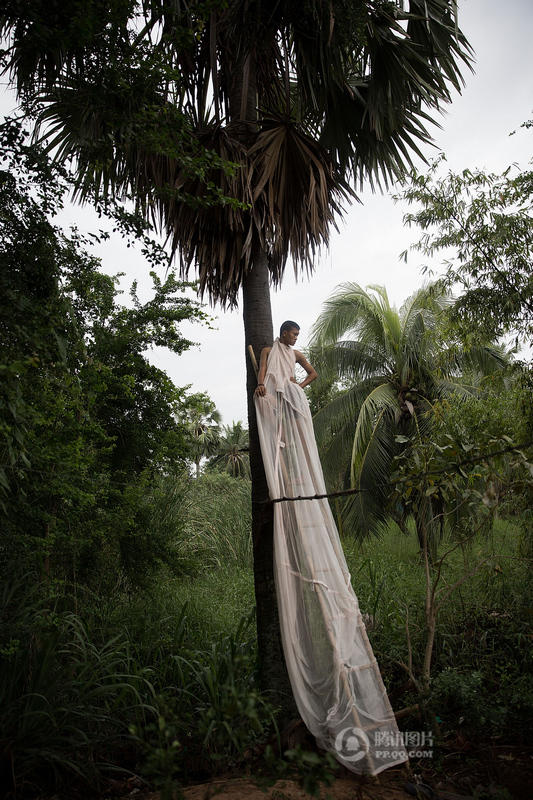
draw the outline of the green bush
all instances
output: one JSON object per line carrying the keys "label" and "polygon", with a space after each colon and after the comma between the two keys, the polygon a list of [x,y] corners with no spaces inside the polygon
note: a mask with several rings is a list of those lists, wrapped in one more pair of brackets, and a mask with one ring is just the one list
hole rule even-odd
{"label": "green bush", "polygon": [[148,670],[136,668],[131,656],[127,639],[119,635],[100,645],[90,639],[86,626],[80,617],[71,613],[59,614],[41,607],[24,608],[16,639],[11,635],[8,647],[4,643],[0,652],[0,693],[3,712],[0,720],[1,772],[5,786],[11,783],[13,792],[22,795],[28,789],[62,785],[78,778],[97,787],[101,776],[111,765],[128,734],[128,722],[141,720],[153,712]]}
{"label": "green bush", "polygon": [[[459,548],[448,557],[442,568],[442,585],[450,586],[480,559],[490,556],[490,561],[452,593],[439,613],[432,664],[431,694],[423,703],[442,719],[442,731],[450,733],[459,729],[481,742],[497,737],[509,742],[520,742],[531,718],[533,703],[533,655],[530,644],[532,634],[528,563],[521,554],[521,534],[519,524],[497,518],[490,536],[479,535],[464,549]],[[409,705],[420,700],[399,663],[407,661],[406,626],[407,610],[414,668],[420,669],[425,642],[424,577],[414,533],[407,537],[392,524],[382,539],[369,539],[360,545],[349,540],[343,543],[355,590],[363,613],[370,614],[368,632],[394,707]],[[452,543],[445,539],[438,550],[443,553]]]}
{"label": "green bush", "polygon": [[156,785],[168,792],[174,782],[211,775],[243,762],[249,749],[263,740],[275,725],[276,710],[258,689],[255,678],[255,648],[251,638],[251,616],[242,619],[235,632],[212,643],[209,649],[184,651],[171,656],[174,667],[174,683],[164,688],[156,699],[158,714],[145,725],[131,728],[142,744],[144,755],[141,772]]}
{"label": "green bush", "polygon": [[34,789],[59,789],[78,781],[96,788],[110,771],[133,769],[168,794],[175,782],[184,782],[189,776],[206,777],[241,761],[248,750],[266,737],[275,724],[275,710],[255,684],[255,636],[252,612],[236,626],[225,618],[201,643],[197,631],[202,627],[202,616],[195,618],[195,607],[170,594],[156,591],[133,598],[125,594],[103,600],[87,592],[84,597],[84,617],[60,609],[73,600],[57,590],[46,597],[41,586],[32,591],[20,580],[4,586],[0,611],[0,700],[3,711],[0,723],[0,777],[19,797]]}

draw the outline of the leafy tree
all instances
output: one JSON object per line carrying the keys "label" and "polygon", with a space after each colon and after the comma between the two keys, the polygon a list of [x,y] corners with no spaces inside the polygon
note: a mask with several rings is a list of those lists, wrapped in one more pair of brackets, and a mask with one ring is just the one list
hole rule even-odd
{"label": "leafy tree", "polygon": [[398,310],[390,305],[385,287],[373,286],[367,292],[356,284],[344,284],[328,300],[314,327],[313,345],[328,373],[334,371],[349,383],[349,387],[318,412],[314,419],[319,439],[326,444],[322,450],[324,465],[337,483],[346,484],[359,491],[347,502],[347,524],[360,537],[376,531],[392,517],[403,529],[408,515],[414,516],[421,547],[425,528],[434,548],[439,528],[427,521],[436,519],[435,498],[423,504],[396,500],[392,504],[390,479],[395,466],[395,458],[413,442],[425,442],[434,426],[435,402],[447,397],[464,395],[472,390],[461,381],[462,370],[496,371],[506,364],[502,354],[494,348],[486,346],[472,347],[467,351],[447,339],[442,324],[443,311],[451,302],[446,295],[431,287],[418,290]]}
{"label": "leafy tree", "polygon": [[243,426],[242,422],[238,421],[229,426],[224,425],[217,446],[217,451],[211,460],[210,464],[227,472],[233,477],[249,477],[249,456],[248,458],[249,445],[248,432]]}
{"label": "leafy tree", "polygon": [[407,187],[397,197],[419,206],[419,210],[406,214],[404,220],[410,226],[416,226],[424,232],[422,238],[411,248],[431,257],[444,250],[446,254],[446,273],[442,284],[447,288],[460,287],[462,291],[453,309],[452,318],[467,342],[476,336],[495,339],[505,333],[514,333],[517,343],[533,342],[533,274],[531,268],[533,257],[533,170],[519,170],[517,165],[510,166],[501,174],[488,173],[478,169],[465,169],[459,173],[448,171],[444,176],[439,172],[445,159],[443,153],[425,174],[412,172]]}
{"label": "leafy tree", "polygon": [[[395,458],[391,484],[391,507],[399,504],[417,519],[425,577],[424,615],[425,619],[424,644],[414,656],[407,620],[407,663],[400,662],[419,692],[427,696],[431,683],[431,667],[439,614],[445,609],[455,591],[493,560],[493,571],[500,573],[499,556],[485,552],[484,558],[478,559],[472,546],[479,535],[491,532],[494,515],[506,513],[521,525],[523,535],[520,549],[525,556],[531,555],[531,502],[533,495],[533,442],[521,439],[524,416],[522,409],[522,376],[517,365],[507,387],[503,387],[502,375],[489,376],[477,395],[455,396],[437,401],[434,405],[432,428],[424,438],[414,436]],[[460,547],[463,553],[465,571],[454,582],[444,581],[449,556]],[[431,554],[429,542],[434,525],[447,526],[450,536],[440,552]],[[526,586],[524,597],[529,596]]]}
{"label": "leafy tree", "polygon": [[533,474],[527,464],[533,460],[533,438],[531,434],[531,395],[528,372],[521,364],[514,364],[512,369],[486,378],[478,383],[475,393],[460,398],[442,401],[436,411],[436,422],[433,437],[434,448],[441,447],[431,463],[431,472],[442,471],[439,480],[443,480],[444,473],[449,472],[455,481],[457,493],[472,491],[475,498],[470,505],[461,502],[449,503],[454,510],[450,517],[453,534],[467,536],[472,529],[480,527],[476,518],[489,511],[489,530],[495,514],[509,517],[520,524],[526,536],[530,539],[529,520],[533,487]]}
{"label": "leafy tree", "polygon": [[[146,214],[159,218],[186,270],[195,262],[202,290],[223,303],[235,304],[241,286],[246,346],[251,345],[257,354],[273,340],[269,283],[280,283],[289,254],[298,269],[312,270],[314,252],[325,242],[344,201],[353,198],[355,181],[387,182],[402,174],[410,163],[410,154],[430,139],[424,123],[461,85],[460,64],[470,64],[470,49],[456,22],[456,3],[451,0],[412,0],[406,12],[403,2],[386,0],[310,0],[306,3],[259,4],[233,0],[223,3],[109,2],[52,1],[52,7],[28,9],[11,0],[0,17],[0,29],[12,33],[9,64],[22,95],[35,95],[43,105],[41,124],[51,126],[50,143],[61,157],[76,162],[79,196],[93,200],[112,195],[132,195]],[[262,685],[288,693],[276,615],[272,559],[272,514],[263,512],[268,493],[261,460],[253,399],[255,373],[248,363],[247,380],[253,508],[254,563]],[[223,167],[229,161],[238,166],[233,170]],[[223,200],[213,208],[212,197]]]}
{"label": "leafy tree", "polygon": [[[445,290],[461,288],[462,292],[450,310],[450,322],[454,334],[459,335],[467,348],[474,343],[508,334],[514,335],[516,345],[531,343],[533,334],[532,223],[533,173],[514,164],[500,174],[488,173],[478,169],[441,173],[445,157],[442,153],[432,164],[427,174],[412,172],[407,186],[397,197],[420,207],[405,216],[405,223],[421,228],[423,235],[412,249],[431,257],[445,250],[446,273],[440,282]],[[516,518],[522,520],[530,505],[531,487],[526,475],[519,478],[531,441],[531,417],[533,410],[530,387],[531,379],[530,370],[516,367],[512,384],[490,388],[486,380],[479,387],[478,395],[461,404],[455,415],[449,407],[445,413],[447,442],[439,441],[452,461],[454,448],[473,450],[479,455],[496,449],[505,451],[496,459],[485,462],[485,482],[478,477],[477,484],[483,487],[478,499],[494,509],[513,509]],[[483,462],[475,462],[478,476],[483,472]],[[513,443],[523,448],[514,454],[510,448]],[[462,473],[458,470],[456,477],[459,486]],[[531,128],[533,124],[527,121],[522,127]]]}
{"label": "leafy tree", "polygon": [[104,581],[113,561],[138,577],[146,573],[169,546],[162,535],[157,541],[141,522],[147,485],[154,474],[184,465],[188,456],[185,419],[190,402],[185,390],[174,386],[165,373],[149,364],[144,353],[152,345],[166,346],[178,354],[191,345],[179,332],[178,323],[185,319],[202,321],[206,316],[197,303],[183,295],[185,287],[171,273],[163,284],[154,274],[155,296],[149,303],[140,304],[132,287],[133,308],[120,307],[116,301],[115,280],[99,272],[100,262],[85,252],[83,239],[75,231],[68,237],[52,221],[69,186],[66,173],[50,164],[39,148],[25,144],[18,125],[10,121],[0,127],[0,144],[3,166],[0,176],[0,374],[0,495],[2,519],[1,561],[60,578]]}
{"label": "leafy tree", "polygon": [[[97,369],[97,379],[100,383],[98,400],[95,406],[95,413],[104,424],[107,432],[116,439],[113,454],[113,468],[116,473],[137,474],[149,465],[157,467],[183,457],[186,448],[185,433],[183,426],[184,406],[192,412],[196,405],[183,388],[176,387],[164,372],[149,363],[144,353],[152,346],[164,346],[178,355],[193,344],[181,335],[178,325],[183,319],[202,320],[206,317],[196,303],[183,295],[184,286],[171,273],[163,284],[155,273],[151,273],[155,290],[153,299],[144,304],[138,302],[135,283],[130,292],[135,308],[118,307],[114,301],[115,289],[110,278],[111,306],[107,304],[93,309],[95,315],[87,333],[87,362],[84,366],[88,379],[94,378]],[[71,291],[76,284],[66,283],[66,291]]]}

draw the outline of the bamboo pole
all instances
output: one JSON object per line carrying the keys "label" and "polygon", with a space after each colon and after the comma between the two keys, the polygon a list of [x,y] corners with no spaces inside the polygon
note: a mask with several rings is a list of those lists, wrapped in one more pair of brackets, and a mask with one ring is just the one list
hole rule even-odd
{"label": "bamboo pole", "polygon": [[254,369],[257,378],[258,374],[258,366],[254,351],[252,345],[250,344],[247,349],[251,360],[252,365]]}

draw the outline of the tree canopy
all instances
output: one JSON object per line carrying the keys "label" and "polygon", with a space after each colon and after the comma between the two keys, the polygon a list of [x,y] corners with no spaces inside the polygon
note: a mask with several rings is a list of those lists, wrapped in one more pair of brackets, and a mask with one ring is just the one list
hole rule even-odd
{"label": "tree canopy", "polygon": [[0,503],[2,518],[1,558],[21,568],[34,569],[54,563],[53,575],[72,575],[72,569],[98,573],[99,558],[117,548],[121,565],[131,570],[146,557],[143,569],[165,552],[169,542],[152,540],[141,520],[146,484],[150,476],[185,468],[189,456],[186,419],[195,403],[184,388],[176,387],[164,372],[149,363],[145,353],[152,345],[165,346],[178,355],[193,344],[180,333],[179,323],[185,320],[202,322],[206,317],[198,303],[185,295],[183,286],[171,272],[163,282],[153,273],[154,297],[141,304],[132,285],[130,308],[117,303],[116,280],[100,271],[100,262],[87,252],[88,242],[75,230],[65,234],[53,221],[69,185],[68,177],[61,168],[52,166],[39,148],[26,144],[19,125],[9,120],[0,127],[0,206]]}
{"label": "tree canopy", "polygon": [[504,334],[515,335],[517,345],[533,342],[533,171],[513,164],[500,174],[489,173],[480,169],[467,168],[459,172],[440,172],[446,157],[442,154],[426,173],[412,172],[407,186],[398,196],[419,208],[405,215],[405,223],[423,230],[422,238],[411,248],[430,257],[443,251],[445,255],[443,286],[460,292],[452,312],[452,321],[463,332],[466,342],[474,337],[496,338]]}
{"label": "tree canopy", "polygon": [[329,229],[357,181],[388,182],[404,172],[429,137],[430,112],[451,99],[451,90],[461,87],[460,66],[471,64],[471,49],[457,25],[455,3],[444,0],[411,0],[410,5],[382,0],[287,2],[272,5],[242,1],[175,3],[115,0],[111,3],[70,1],[27,5],[8,1],[0,18],[0,30],[11,35],[7,62],[21,96],[39,105],[41,129],[59,158],[75,162],[78,195],[94,200],[113,195],[128,195],[169,234],[173,252],[179,251],[184,273],[193,261],[198,265],[201,285],[215,299],[232,304],[258,250],[267,250],[270,275],[275,284],[281,280],[288,256],[311,271],[315,249],[328,241]]}

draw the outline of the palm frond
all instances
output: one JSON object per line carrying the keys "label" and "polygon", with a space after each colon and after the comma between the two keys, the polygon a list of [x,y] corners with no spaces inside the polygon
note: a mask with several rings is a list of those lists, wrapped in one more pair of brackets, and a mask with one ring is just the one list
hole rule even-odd
{"label": "palm frond", "polygon": [[436,366],[436,360],[443,347],[441,331],[442,316],[444,311],[453,301],[450,295],[442,291],[437,285],[430,284],[424,286],[412,294],[402,305],[399,312],[399,316],[402,328],[402,351],[400,375],[403,385],[410,385],[416,374],[418,381],[426,384],[432,380],[431,376]]}
{"label": "palm frond", "polygon": [[[509,355],[503,348],[492,345],[472,345],[466,349],[456,350],[454,354],[453,363],[456,372],[476,372],[486,376],[491,374],[498,373],[508,368],[510,363],[510,359]],[[451,349],[447,353],[443,353],[443,360],[448,354],[451,355]]]}
{"label": "palm frond", "polygon": [[322,455],[326,457],[330,451],[334,453],[336,446],[334,440],[338,432],[344,429],[347,423],[351,426],[350,443],[350,450],[353,439],[354,420],[360,406],[360,394],[356,385],[337,395],[329,404],[314,415],[313,422],[317,443]]}
{"label": "palm frond", "polygon": [[348,497],[343,504],[341,515],[343,522],[343,529],[356,539],[361,541],[370,536],[379,537],[385,532],[390,519],[390,515],[387,509],[386,496],[377,493],[375,487],[362,487],[359,493]]}
{"label": "palm frond", "polygon": [[[120,75],[111,68],[96,81],[81,79],[69,80],[41,96],[43,107],[37,121],[36,135],[40,134],[48,149],[58,161],[76,163],[76,199],[101,201],[107,197],[134,197],[139,206],[156,222],[158,204],[175,190],[177,177],[184,163],[191,174],[202,175],[206,165],[206,153],[201,147],[186,118],[176,107],[164,102],[157,90],[157,85],[149,84],[132,70],[129,81],[119,80]],[[207,160],[221,165],[212,152]]]}
{"label": "palm frond", "polygon": [[451,306],[454,301],[451,295],[440,287],[439,284],[426,284],[418,289],[403,302],[399,310],[399,314],[404,330],[408,330],[413,320],[419,313],[423,314],[427,324],[434,324],[434,320],[443,310]]}
{"label": "palm frond", "polygon": [[224,425],[221,433],[216,444],[216,452],[210,461],[210,466],[220,467],[234,477],[250,477],[249,450],[249,441],[248,432],[243,426],[241,422],[235,422],[230,426]]}
{"label": "palm frond", "polygon": [[436,383],[435,398],[439,400],[453,398],[460,399],[465,398],[477,393],[478,388],[460,380],[454,381],[450,379],[443,378]]}
{"label": "palm frond", "polygon": [[382,307],[378,300],[357,284],[349,282],[338,286],[334,294],[328,298],[324,304],[322,312],[312,328],[311,335],[312,346],[323,346],[340,340],[347,334],[357,334],[359,341],[363,340],[372,347],[375,352],[380,350],[386,355],[387,349],[384,336]]}
{"label": "palm frond", "polygon": [[[401,2],[310,0],[305,3],[251,3],[240,0],[207,6],[182,0],[142,0],[138,3],[66,0],[49,8],[7,0],[0,16],[0,30],[14,35],[9,65],[22,93],[27,86],[45,91],[39,98],[45,106],[42,124],[49,124],[50,142],[59,157],[73,161],[78,172],[78,197],[85,200],[101,195],[135,196],[142,211],[168,234],[173,256],[178,253],[183,277],[193,265],[198,269],[201,289],[213,299],[232,306],[259,250],[267,254],[273,283],[280,283],[289,256],[299,271],[312,272],[316,252],[325,244],[345,201],[354,200],[356,180],[387,184],[405,171],[415,153],[424,158],[419,145],[429,143],[430,112],[450,100],[450,87],[461,88],[461,65],[470,65],[472,51],[456,24],[454,0],[412,0],[406,13]],[[360,334],[377,347],[381,315],[369,312],[361,319]]]}
{"label": "palm frond", "polygon": [[348,389],[335,397],[326,407],[313,416],[313,422],[323,468],[329,483],[335,483],[348,472],[352,452],[355,423],[361,406],[366,396],[371,392],[379,378],[373,378],[357,382]]}
{"label": "palm frond", "polygon": [[409,317],[409,326],[404,328],[402,340],[402,352],[400,377],[402,385],[411,385],[416,374],[419,380],[431,371],[431,351],[436,343],[434,332],[434,317],[426,310],[420,309],[415,313],[411,313]]}
{"label": "palm frond", "polygon": [[131,4],[127,2],[110,2],[106,0],[91,0],[83,3],[78,0],[63,0],[45,3],[21,3],[16,0],[4,0],[0,14],[0,35],[11,37],[8,55],[7,68],[15,78],[19,94],[26,97],[33,95],[36,90],[49,89],[59,80],[69,77],[82,75],[88,66],[96,61],[102,64],[109,59],[109,51],[120,52],[127,48],[130,36],[128,27]]}
{"label": "palm frond", "polygon": [[383,364],[382,353],[378,350],[374,350],[367,342],[343,340],[337,343],[313,350],[313,361],[320,373],[324,372],[329,375],[334,374],[337,378],[355,381],[382,374],[383,370]]}
{"label": "palm frond", "polygon": [[[333,87],[331,100],[328,105],[322,135],[324,144],[334,152],[336,159],[362,181],[364,177],[386,186],[412,165],[412,152],[425,159],[419,145],[430,143],[430,135],[423,122],[435,122],[424,109],[439,109],[442,103],[450,101],[450,86],[459,90],[463,82],[460,70],[460,63],[470,67],[472,50],[453,19],[454,4],[445,0],[417,0],[409,5],[409,12],[398,12],[389,4],[380,5],[369,14],[365,32],[364,55],[354,63],[352,77],[343,84]],[[399,24],[398,17],[407,21],[407,31]]]}
{"label": "palm frond", "polygon": [[[346,500],[343,510],[343,515],[346,525],[357,537],[363,538],[372,532],[378,536],[389,515],[387,499],[389,494],[389,482],[392,460],[396,447],[394,441],[394,416],[384,406],[374,419],[371,434],[366,444],[363,457],[358,464],[354,464],[352,459],[352,473],[351,485],[358,489],[357,493]],[[354,465],[357,470],[357,475],[353,475]]]}
{"label": "palm frond", "polygon": [[337,425],[335,431],[327,441],[327,445],[320,448],[320,459],[328,489],[335,490],[345,488],[349,481],[348,466],[350,462],[351,451],[353,440],[353,420],[343,416],[345,420],[344,424]]}
{"label": "palm frond", "polygon": [[353,487],[358,485],[363,470],[370,472],[375,478],[379,479],[390,457],[390,448],[380,446],[381,439],[379,435],[381,428],[387,420],[394,419],[394,413],[398,407],[398,398],[396,392],[388,381],[375,387],[366,397],[361,406],[357,420],[353,442],[351,465],[351,479]]}

